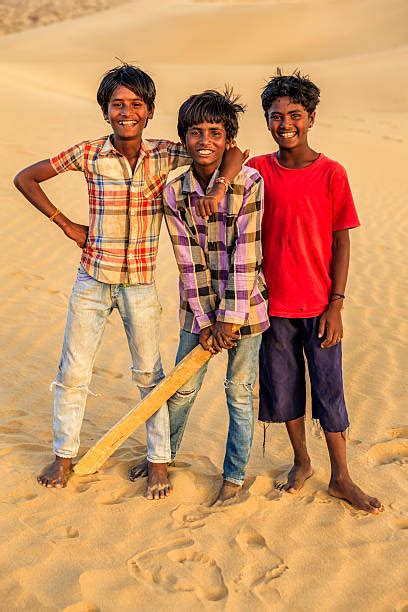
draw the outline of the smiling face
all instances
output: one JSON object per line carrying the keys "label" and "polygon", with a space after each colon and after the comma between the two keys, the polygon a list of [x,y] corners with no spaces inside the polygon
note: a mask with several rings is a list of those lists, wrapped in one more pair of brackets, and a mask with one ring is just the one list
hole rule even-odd
{"label": "smiling face", "polygon": [[206,174],[213,173],[219,166],[223,157],[227,142],[226,130],[223,123],[215,123],[204,122],[192,126],[187,129],[185,140],[185,145],[188,153],[191,157],[196,168],[204,170]]}
{"label": "smiling face", "polygon": [[301,104],[292,102],[289,97],[282,97],[274,100],[269,109],[267,116],[267,124],[272,136],[281,149],[292,149],[296,147],[308,146],[307,139],[307,133],[314,123],[315,111],[309,114]]}
{"label": "smiling face", "polygon": [[149,119],[153,118],[154,106],[150,110],[144,101],[138,94],[123,86],[118,86],[114,91],[109,102],[107,113],[105,117],[111,125],[116,138],[123,140],[130,140],[141,139],[142,133]]}

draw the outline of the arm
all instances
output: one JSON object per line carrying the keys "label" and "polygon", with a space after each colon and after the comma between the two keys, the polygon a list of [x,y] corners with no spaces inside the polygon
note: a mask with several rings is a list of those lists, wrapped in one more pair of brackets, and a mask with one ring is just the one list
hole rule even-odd
{"label": "arm", "polygon": [[[230,182],[235,178],[240,171],[243,164],[249,156],[249,148],[243,152],[233,142],[226,148],[220,168],[220,176],[224,177]],[[195,203],[196,211],[198,215],[204,218],[208,218],[213,213],[217,211],[218,205],[224,198],[226,189],[223,184],[217,183],[212,188],[210,193],[197,199]],[[191,164],[191,158],[189,157],[185,148],[181,143],[176,144],[171,144],[168,149],[170,161],[169,169],[173,170],[179,167]]]}
{"label": "arm", "polygon": [[216,318],[214,313],[216,297],[211,284],[211,275],[207,265],[205,255],[200,245],[188,226],[183,220],[177,205],[176,196],[171,185],[164,190],[163,199],[165,218],[166,223],[172,243],[181,279],[185,288],[189,305],[201,329],[209,328]]}
{"label": "arm", "polygon": [[[17,188],[33,206],[49,218],[53,216],[58,210],[54,204],[49,199],[39,184],[58,174],[51,164],[50,160],[42,160],[20,171],[14,179],[14,184]],[[60,211],[53,220],[63,231],[67,237],[76,242],[79,247],[83,248],[87,240],[88,227],[75,223],[70,220],[63,214]]]}
{"label": "arm", "polygon": [[326,338],[322,343],[320,348],[329,348],[340,342],[343,336],[343,327],[341,314],[341,310],[343,306],[344,299],[339,297],[345,293],[349,264],[350,250],[349,229],[333,231],[332,258],[332,264],[331,268],[332,280],[331,298],[328,306],[321,317],[319,328],[318,337],[322,338],[325,334]]}
{"label": "arm", "polygon": [[223,299],[220,302],[217,312],[217,322],[213,334],[219,345],[225,348],[231,348],[228,344],[228,340],[233,341],[240,337],[232,332],[232,326],[239,327],[243,325],[248,318],[249,312],[251,295],[256,284],[262,259],[261,238],[261,227],[263,204],[263,183],[259,175],[250,178],[250,187],[246,186],[243,202],[237,218],[235,228],[237,237],[234,250],[232,254],[228,278]]}
{"label": "arm", "polygon": [[[243,164],[249,156],[249,149],[245,150],[244,154],[234,143],[226,148],[219,171],[221,177],[226,178],[230,182],[238,175],[242,168]],[[215,183],[209,194],[199,198],[195,204],[197,214],[203,218],[207,218],[218,210],[218,205],[224,198],[226,191],[226,187],[221,183]]]}

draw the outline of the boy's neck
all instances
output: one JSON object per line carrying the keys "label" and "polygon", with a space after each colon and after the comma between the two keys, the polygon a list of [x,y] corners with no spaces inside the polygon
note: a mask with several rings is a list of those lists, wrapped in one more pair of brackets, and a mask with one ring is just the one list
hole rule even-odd
{"label": "boy's neck", "polygon": [[215,171],[220,165],[214,166],[203,167],[197,165],[193,162],[192,166],[193,172],[195,177],[199,183],[204,193],[205,193],[208,186]]}
{"label": "boy's neck", "polygon": [[134,171],[139,155],[142,141],[141,137],[133,140],[125,140],[121,139],[114,134],[112,139],[115,149],[125,156],[129,162],[133,171]]}
{"label": "boy's neck", "polygon": [[296,147],[292,149],[279,148],[277,155],[278,160],[281,165],[288,168],[297,169],[304,168],[312,164],[319,157],[319,153],[310,148],[308,144],[302,147]]}

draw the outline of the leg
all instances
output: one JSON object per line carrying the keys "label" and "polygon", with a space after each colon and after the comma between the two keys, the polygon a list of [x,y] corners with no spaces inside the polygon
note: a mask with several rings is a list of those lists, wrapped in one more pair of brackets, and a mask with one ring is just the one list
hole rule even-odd
{"label": "leg", "polygon": [[285,422],[288,433],[294,452],[294,463],[287,476],[287,478],[276,482],[276,488],[287,491],[288,493],[295,494],[302,488],[306,480],[312,476],[313,472],[310,458],[308,453],[306,444],[305,423],[304,417]]}
{"label": "leg", "polygon": [[55,384],[54,417],[54,450],[56,457],[54,462],[45,468],[37,479],[42,486],[60,488],[65,486],[72,470],[72,458],[76,456],[79,448],[79,437],[94,360],[103,332],[107,318],[112,310],[110,301],[109,286],[99,282],[80,270],[70,298],[67,321],[60,365]]}
{"label": "leg", "polygon": [[[119,310],[125,329],[132,358],[132,377],[139,390],[142,399],[164,378],[159,349],[159,330],[161,309],[154,285],[136,285],[128,287],[122,287],[117,300]],[[169,419],[167,404],[164,404],[147,422],[147,459],[142,465],[134,466],[130,471],[129,477],[133,481],[137,476],[148,475],[148,482],[146,495],[147,499],[162,499],[170,493],[170,485],[167,473],[167,465],[170,461]]]}
{"label": "leg", "polygon": [[[208,368],[208,362],[168,400],[168,404],[170,423],[170,431],[171,459],[174,459],[179,449],[187,422],[190,411],[200,389]],[[179,345],[176,357],[176,365],[192,350],[199,344],[199,335],[190,333],[181,329]]]}
{"label": "leg", "polygon": [[299,320],[276,317],[270,317],[270,327],[263,335],[260,352],[260,417],[261,421],[285,422],[294,453],[294,463],[288,474],[277,480],[275,484],[278,489],[293,493],[301,489],[306,479],[310,477],[313,472],[306,445],[305,425],[304,420],[306,399],[305,376],[305,366],[303,354],[303,336],[302,327]]}
{"label": "leg", "polygon": [[319,419],[324,431],[329,453],[331,465],[331,477],[328,489],[329,493],[335,497],[345,499],[357,508],[375,514],[379,512],[382,504],[376,499],[365,494],[352,480],[348,471],[346,452],[346,441],[345,432],[349,424],[344,397],[342,374],[342,354],[341,343],[328,349],[320,349],[320,341],[317,336],[319,321],[319,317],[307,321],[307,327],[305,331],[305,350],[308,361],[312,392],[312,403],[313,417]]}
{"label": "leg", "polygon": [[354,483],[349,475],[346,456],[346,438],[344,432],[332,432],[324,431],[325,435],[330,457],[331,467],[331,477],[328,489],[329,494],[335,497],[346,500],[356,508],[373,514],[377,514],[383,510],[381,502],[377,499],[366,494]]}
{"label": "leg", "polygon": [[258,366],[258,356],[261,339],[261,335],[241,339],[228,353],[228,366],[225,384],[227,403],[229,414],[229,426],[223,470],[223,484],[215,502],[222,502],[238,494],[244,481],[246,466],[248,462],[252,443],[254,427],[253,392]]}

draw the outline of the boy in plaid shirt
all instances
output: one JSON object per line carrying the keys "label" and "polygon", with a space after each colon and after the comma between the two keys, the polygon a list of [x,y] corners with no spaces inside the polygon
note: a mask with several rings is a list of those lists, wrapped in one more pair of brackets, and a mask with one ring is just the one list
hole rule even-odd
{"label": "boy in plaid shirt", "polygon": [[[238,130],[238,115],[245,109],[227,92],[223,95],[215,91],[205,91],[186,100],[179,110],[178,133],[193,161],[191,168],[167,184],[164,191],[164,205],[165,217],[180,272],[180,340],[176,360],[176,364],[199,343],[213,354],[228,349],[228,363],[225,386],[229,417],[229,426],[223,470],[223,484],[217,498],[220,503],[238,494],[242,486],[251,447],[254,427],[253,390],[256,376],[261,333],[269,327],[265,284],[261,269],[261,229],[263,184],[257,171],[244,167],[231,183],[226,181],[226,193],[216,212],[205,219],[197,215],[195,208],[196,201],[210,191],[214,184],[225,183],[225,178],[220,178],[219,167],[227,144],[235,138]],[[181,442],[189,412],[200,388],[207,369],[207,364],[168,401],[170,420],[171,458],[175,457]]]}
{"label": "boy in plaid shirt", "polygon": [[[154,283],[154,274],[162,212],[162,190],[169,171],[188,162],[188,156],[183,146],[164,140],[142,140],[143,130],[154,114],[155,86],[150,76],[134,66],[125,64],[112,69],[105,74],[98,89],[97,98],[105,119],[112,126],[113,134],[91,141],[81,142],[49,159],[41,161],[21,171],[15,178],[15,185],[34,206],[62,229],[66,236],[75,242],[82,251],[81,262],[69,302],[68,316],[61,359],[55,383],[54,424],[54,445],[55,459],[37,478],[42,486],[60,488],[65,486],[72,470],[72,460],[79,450],[79,436],[95,357],[107,319],[114,308],[118,309],[124,325],[132,358],[132,376],[143,398],[163,377],[159,348],[159,319],[161,310]],[[89,204],[89,226],[80,225],[67,218],[47,197],[39,184],[67,170],[82,171],[88,184]],[[170,458],[168,410],[164,405],[147,423],[148,488],[156,498],[164,497],[169,490],[166,465]],[[239,170],[243,161],[240,152],[230,151],[225,174],[231,179]],[[224,194],[224,187],[217,184],[203,204],[210,209]]]}

